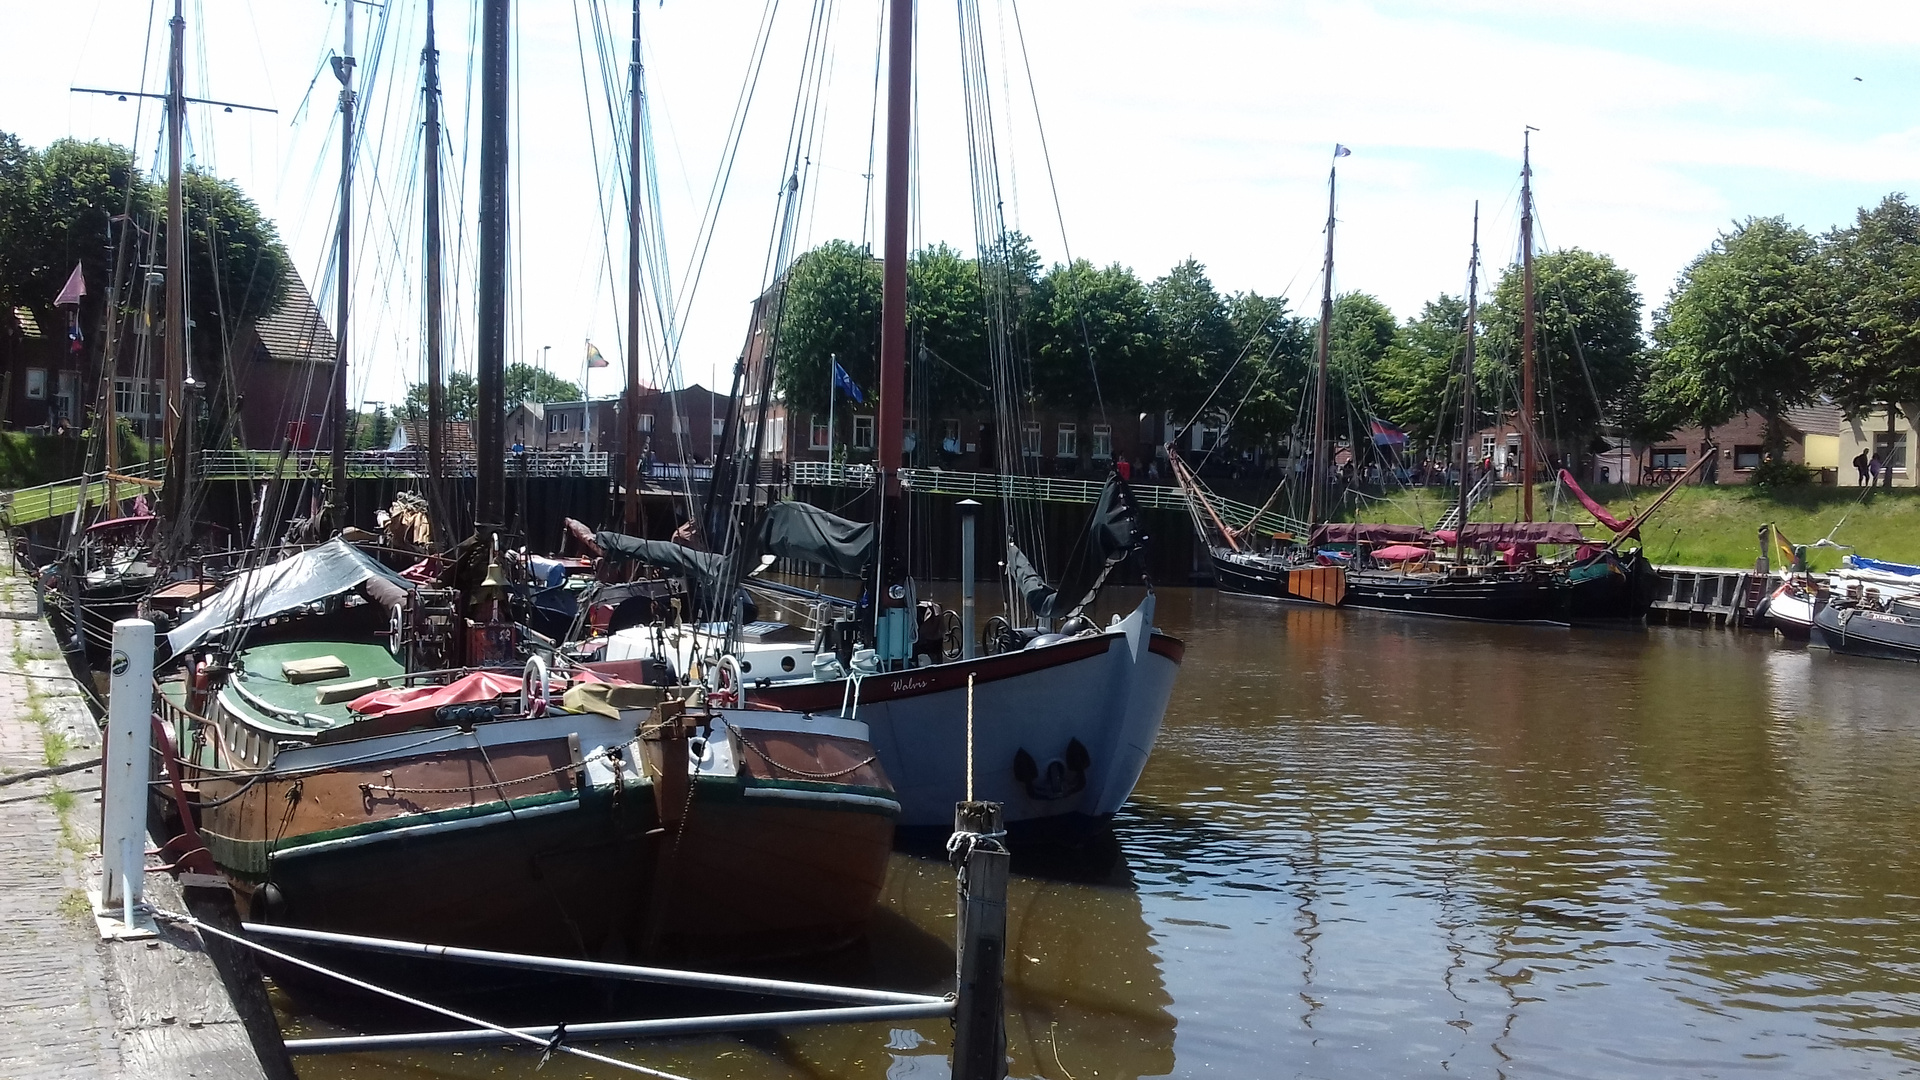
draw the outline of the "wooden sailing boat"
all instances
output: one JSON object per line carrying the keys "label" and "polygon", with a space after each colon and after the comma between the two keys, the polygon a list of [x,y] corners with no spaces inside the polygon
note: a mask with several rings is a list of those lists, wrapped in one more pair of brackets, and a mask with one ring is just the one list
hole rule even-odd
{"label": "wooden sailing boat", "polygon": [[[536,655],[519,670],[482,665],[436,670],[421,657],[458,651],[431,638],[499,645],[502,582],[498,564],[464,597],[424,587],[338,538],[234,578],[167,634],[172,661],[160,695],[205,845],[252,918],[318,929],[575,957],[660,956],[745,959],[831,948],[861,930],[879,897],[899,806],[862,722],[751,708],[736,690],[733,708],[721,708],[697,685],[669,691],[638,685],[633,668],[550,667]],[[482,135],[481,396],[498,402],[505,273],[509,0],[485,0],[482,27],[485,116]],[[490,534],[500,527],[503,409],[482,407],[480,427],[495,449],[482,457],[480,520]],[[431,42],[425,56],[429,89],[438,81]]]}
{"label": "wooden sailing boat", "polygon": [[[1332,315],[1333,207],[1337,168],[1329,172],[1328,238],[1316,363],[1314,438],[1311,454],[1310,533],[1301,545],[1269,553],[1244,549],[1238,536],[1223,529],[1221,538],[1207,537],[1217,586],[1222,591],[1271,599],[1483,621],[1569,624],[1640,621],[1652,604],[1653,568],[1639,551],[1618,552],[1617,541],[1600,548],[1570,522],[1533,522],[1533,410],[1535,295],[1533,272],[1530,146],[1523,149],[1522,217],[1523,309],[1521,427],[1522,522],[1481,524],[1470,520],[1476,494],[1471,436],[1477,427],[1473,399],[1477,330],[1478,210],[1475,206],[1464,358],[1460,488],[1453,529],[1431,531],[1412,525],[1325,522],[1319,512],[1332,452],[1326,441],[1328,330]],[[1183,487],[1207,509],[1194,519],[1218,521],[1196,479],[1175,459]],[[1583,551],[1571,559],[1541,560],[1535,552],[1542,543]]]}
{"label": "wooden sailing boat", "polygon": [[[1009,651],[987,656],[954,658],[921,650],[923,620],[906,564],[901,468],[905,426],[913,2],[890,0],[880,369],[876,456],[879,511],[871,524],[848,522],[808,507],[782,503],[768,513],[806,516],[813,537],[838,537],[824,546],[774,537],[764,553],[835,565],[852,574],[866,570],[873,603],[869,615],[822,619],[808,641],[746,640],[720,626],[690,627],[671,635],[642,627],[612,635],[607,655],[666,663],[683,675],[728,653],[755,683],[756,700],[803,714],[857,716],[872,732],[874,748],[899,792],[903,827],[946,831],[955,801],[976,798],[1003,803],[1006,822],[1024,832],[1042,824],[1074,828],[1109,819],[1132,794],[1157,738],[1184,650],[1183,643],[1153,629],[1154,596],[1103,627],[1080,615],[1049,634],[1036,628],[1008,635]],[[648,559],[646,543],[602,535],[605,545]],[[659,550],[656,556],[676,566],[687,559],[681,552]],[[723,585],[717,594],[728,603],[734,590]]]}

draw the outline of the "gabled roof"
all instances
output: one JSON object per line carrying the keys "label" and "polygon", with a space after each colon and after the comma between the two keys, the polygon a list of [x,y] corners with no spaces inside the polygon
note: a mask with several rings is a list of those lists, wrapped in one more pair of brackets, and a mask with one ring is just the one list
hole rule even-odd
{"label": "gabled roof", "polygon": [[[451,421],[444,424],[442,430],[444,453],[470,455],[478,451],[469,421]],[[428,423],[423,419],[403,419],[399,422],[391,448],[400,449],[410,446],[425,448],[428,444]]]}
{"label": "gabled roof", "polygon": [[273,360],[292,363],[333,364],[336,353],[336,339],[297,272],[290,272],[287,296],[278,311],[256,321],[253,330],[268,357]]}
{"label": "gabled roof", "polygon": [[1789,408],[1784,415],[1786,422],[1803,434],[1837,435],[1843,424],[1842,410],[1829,401],[1821,400],[1808,405]]}

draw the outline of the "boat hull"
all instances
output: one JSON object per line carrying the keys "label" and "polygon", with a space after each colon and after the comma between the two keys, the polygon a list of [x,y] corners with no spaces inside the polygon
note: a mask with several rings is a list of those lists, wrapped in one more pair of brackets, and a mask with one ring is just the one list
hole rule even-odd
{"label": "boat hull", "polygon": [[[1151,631],[1152,596],[1109,630],[1006,653],[848,680],[785,682],[751,690],[752,701],[801,712],[841,712],[869,726],[874,747],[900,799],[903,829],[950,829],[955,803],[970,798],[1000,802],[1008,825],[1063,824],[1069,819],[1108,820],[1132,794],[1156,741],[1185,648],[1178,640]],[[969,713],[973,764],[969,795]]]}
{"label": "boat hull", "polygon": [[1810,632],[1810,644],[1844,654],[1873,658],[1920,662],[1920,619],[1842,604],[1829,604],[1819,608],[1814,614]]}
{"label": "boat hull", "polygon": [[1783,586],[1768,598],[1763,613],[1769,624],[1789,640],[1806,641],[1810,639],[1817,602],[1812,594]]}

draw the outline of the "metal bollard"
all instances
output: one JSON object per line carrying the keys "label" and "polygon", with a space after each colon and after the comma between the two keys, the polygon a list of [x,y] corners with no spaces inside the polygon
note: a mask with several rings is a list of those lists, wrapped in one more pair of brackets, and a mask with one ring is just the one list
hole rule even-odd
{"label": "metal bollard", "polygon": [[102,869],[101,906],[109,911],[119,907],[129,912],[142,900],[148,807],[155,630],[153,623],[138,618],[116,621],[113,630],[108,711],[106,759],[103,770]]}
{"label": "metal bollard", "polygon": [[962,515],[961,528],[961,572],[963,636],[962,655],[965,659],[975,658],[977,645],[975,586],[976,541],[976,518],[981,504],[975,500],[967,499],[957,503]]}

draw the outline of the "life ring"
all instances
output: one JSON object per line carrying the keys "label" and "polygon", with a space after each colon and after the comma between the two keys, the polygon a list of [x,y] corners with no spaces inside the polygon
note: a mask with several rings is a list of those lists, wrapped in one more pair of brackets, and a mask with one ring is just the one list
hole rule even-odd
{"label": "life ring", "polygon": [[520,712],[529,717],[543,716],[547,708],[550,685],[546,663],[538,655],[529,657],[523,671],[523,680],[520,703]]}

